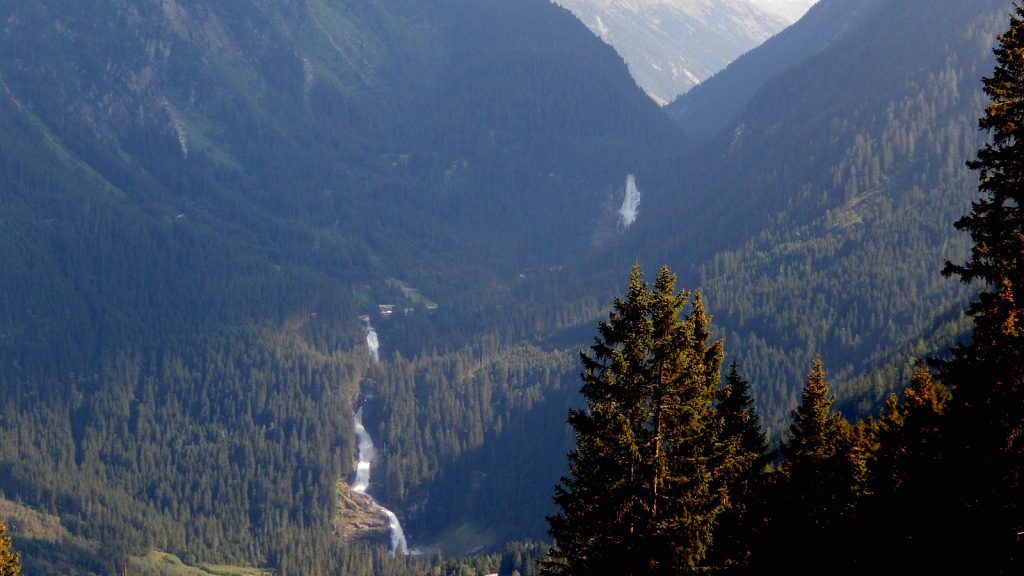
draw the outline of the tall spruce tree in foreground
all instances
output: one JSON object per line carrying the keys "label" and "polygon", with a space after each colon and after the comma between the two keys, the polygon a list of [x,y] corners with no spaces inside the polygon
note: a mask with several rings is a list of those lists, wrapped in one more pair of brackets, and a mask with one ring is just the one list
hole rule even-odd
{"label": "tall spruce tree in foreground", "polygon": [[713,342],[699,293],[676,292],[676,276],[666,267],[662,267],[652,288],[646,283],[638,266],[634,266],[625,299],[615,298],[608,320],[600,322],[591,353],[581,353],[584,408],[570,410],[568,420],[576,434],[576,447],[568,454],[569,472],[556,487],[554,500],[561,512],[548,518],[554,545],[541,564],[544,575],[611,574],[622,575],[695,574],[707,554],[715,521],[727,504],[726,486],[735,467],[729,443],[721,441],[722,419],[713,409],[723,354],[722,341]]}
{"label": "tall spruce tree in foreground", "polygon": [[1024,8],[1016,1],[1011,10],[1009,30],[999,36],[994,52],[997,61],[993,75],[984,79],[984,91],[991,101],[978,125],[992,137],[968,166],[978,171],[980,197],[973,202],[971,213],[956,221],[956,228],[970,233],[974,243],[969,260],[960,266],[947,261],[943,274],[958,277],[965,283],[980,281],[983,286],[967,310],[973,321],[971,342],[952,348],[952,359],[942,366],[941,378],[951,387],[952,399],[949,409],[950,473],[958,504],[950,515],[966,534],[963,545],[973,550],[971,565],[961,568],[981,574],[1023,573],[1024,535],[1024,314],[1024,102]]}
{"label": "tall spruce tree in foreground", "polygon": [[765,463],[769,447],[765,433],[762,428],[755,410],[753,397],[750,392],[750,383],[741,376],[737,362],[732,362],[723,387],[720,392],[717,409],[723,418],[725,436],[737,439],[739,451],[755,463],[754,470],[760,469]]}
{"label": "tall spruce tree in foreground", "polygon": [[937,550],[956,550],[958,536],[946,526],[947,511],[944,504],[949,496],[948,475],[944,468],[941,456],[946,442],[942,427],[945,408],[949,398],[949,391],[934,379],[923,361],[917,361],[909,385],[899,394],[890,395],[874,429],[877,445],[870,462],[869,489],[870,497],[862,506],[863,541],[868,541],[870,549],[861,556],[867,565],[884,563],[899,572],[945,573],[950,569],[947,560]]}
{"label": "tall spruce tree in foreground", "polygon": [[726,573],[740,573],[751,559],[753,541],[764,528],[764,506],[763,495],[770,456],[768,442],[754,408],[754,400],[750,393],[750,383],[741,376],[738,364],[734,361],[730,365],[724,386],[720,389],[716,409],[723,421],[722,440],[729,443],[733,454],[732,461],[737,466],[728,489],[730,501],[730,508],[719,517],[715,529],[713,545],[710,555],[711,563]]}
{"label": "tall spruce tree in foreground", "polygon": [[834,511],[829,510],[834,503],[833,491],[838,482],[848,422],[832,408],[834,399],[829,388],[822,359],[819,355],[815,361],[802,391],[801,402],[793,411],[789,433],[781,448],[786,458],[781,469],[792,489],[793,496],[803,504],[801,512],[813,515],[815,525],[824,526]]}
{"label": "tall spruce tree in foreground", "polygon": [[834,400],[827,381],[823,361],[819,355],[815,360],[802,391],[801,402],[792,412],[790,428],[780,448],[785,460],[774,474],[774,479],[766,496],[769,500],[769,523],[764,536],[756,544],[756,571],[765,571],[776,567],[776,554],[799,542],[801,552],[788,558],[785,568],[791,574],[843,574],[845,569],[837,555],[846,542],[845,531],[849,518],[856,506],[856,497],[859,492],[857,468],[853,465],[854,430],[846,419],[832,408]]}
{"label": "tall spruce tree in foreground", "polygon": [[638,269],[634,268],[625,299],[615,299],[608,321],[599,323],[599,336],[592,347],[593,357],[581,353],[583,383],[580,391],[586,402],[586,409],[569,411],[568,421],[576,433],[576,448],[569,453],[569,474],[556,489],[555,501],[562,512],[548,519],[556,545],[542,565],[544,574],[583,574],[604,568],[614,571],[623,562],[632,560],[639,542],[637,538],[644,494],[636,489],[641,473],[642,418],[644,413],[642,385],[649,379],[646,363],[653,336],[653,324],[648,315],[650,297],[648,287]]}

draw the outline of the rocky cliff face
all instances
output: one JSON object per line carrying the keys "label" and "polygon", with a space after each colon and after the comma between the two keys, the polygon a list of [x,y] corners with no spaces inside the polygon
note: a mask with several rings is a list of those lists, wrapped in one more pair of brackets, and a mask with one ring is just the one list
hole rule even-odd
{"label": "rocky cliff face", "polygon": [[336,536],[343,542],[362,541],[371,541],[375,543],[386,545],[390,543],[390,529],[387,516],[374,503],[370,496],[354,492],[346,484],[342,483],[338,486],[337,508],[334,522]]}

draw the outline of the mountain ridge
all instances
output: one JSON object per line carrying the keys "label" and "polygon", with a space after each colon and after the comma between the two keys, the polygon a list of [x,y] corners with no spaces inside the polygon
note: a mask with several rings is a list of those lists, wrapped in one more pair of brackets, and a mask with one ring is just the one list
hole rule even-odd
{"label": "mountain ridge", "polygon": [[[967,248],[951,224],[967,207],[975,182],[962,163],[977,150],[980,77],[990,69],[992,36],[1003,24],[1005,1],[822,0],[800,21],[691,92],[724,105],[703,104],[710,128],[673,123],[632,81],[623,59],[565,9],[542,0],[515,3],[456,0],[355,3],[162,2],[157,12],[114,1],[72,6],[41,0],[0,9],[0,190],[0,255],[7,266],[0,280],[0,436],[0,471],[5,499],[55,517],[76,540],[66,544],[16,534],[34,574],[109,574],[152,546],[187,559],[232,562],[308,574],[412,570],[380,552],[336,540],[338,486],[353,470],[352,400],[358,392],[368,399],[366,422],[380,448],[372,492],[400,515],[412,541],[438,545],[447,556],[496,551],[510,540],[543,539],[551,492],[571,445],[564,414],[578,403],[578,359],[633,264],[673,266],[683,287],[700,290],[729,355],[740,360],[768,427],[781,428],[812,355],[821,352],[846,411],[868,415],[903,380],[908,357],[928,354],[955,337],[967,289],[939,277],[939,263]],[[371,315],[381,338],[381,364],[370,366],[360,315]],[[636,220],[627,227],[616,225],[627,181],[637,189]],[[779,55],[778,67],[756,76],[749,67]],[[726,102],[732,85],[743,87],[736,104]]]}
{"label": "mountain ridge", "polygon": [[841,39],[848,30],[862,23],[884,4],[886,0],[859,0],[846,2],[818,2],[810,8],[801,20],[766,41],[758,49],[744,55],[688,93],[676,99],[665,107],[666,112],[689,132],[695,134],[710,134],[721,128],[738,113],[760,87],[781,71],[825,49]]}
{"label": "mountain ridge", "polygon": [[[935,5],[884,1],[815,55],[797,61],[753,89],[748,103],[715,134],[703,140],[678,164],[677,186],[649,195],[653,214],[678,213],[697,202],[704,216],[685,234],[678,223],[657,222],[645,239],[679,236],[674,250],[661,241],[651,247],[692,283],[706,288],[709,306],[741,350],[739,355],[763,387],[759,400],[768,412],[785,417],[785,405],[793,405],[792,387],[818,352],[835,364],[831,374],[837,393],[850,403],[850,411],[864,410],[888,390],[862,361],[886,350],[913,350],[925,355],[922,331],[935,327],[936,317],[956,317],[970,290],[940,277],[941,261],[962,256],[967,240],[953,231],[952,222],[969,208],[976,177],[963,165],[984,141],[975,124],[984,110],[979,80],[991,64],[991,46],[1005,2],[997,0],[983,4],[943,3],[944,19],[923,19]],[[737,239],[729,248],[720,243],[711,255],[698,250],[700,239],[714,233],[704,221],[727,227]],[[797,33],[814,15],[861,3],[823,0],[787,32]],[[881,65],[892,44],[905,44],[899,64]],[[770,42],[737,61],[736,66],[777,50]],[[724,69],[721,82],[704,86],[721,89],[746,69]],[[821,329],[808,330],[801,319],[809,315],[820,320]],[[773,374],[759,371],[769,357],[775,358]],[[684,248],[701,263],[678,261]],[[901,294],[915,294],[917,306],[901,300]],[[869,393],[855,375],[874,382]],[[903,324],[920,326],[900,335]],[[900,285],[891,295],[884,288]],[[856,294],[875,293],[866,300]]]}
{"label": "mountain ridge", "polygon": [[666,104],[704,80],[736,57],[759,44],[785,27],[788,21],[745,0],[619,0],[598,2],[594,0],[559,0],[559,4],[568,8],[598,36],[622,54],[638,84],[659,104]]}
{"label": "mountain ridge", "polygon": [[[333,4],[310,0],[269,5],[260,2],[56,3],[9,4],[1,8],[0,119],[0,215],[5,225],[0,245],[7,271],[0,283],[0,383],[4,391],[0,469],[5,497],[53,515],[76,537],[99,543],[94,549],[22,537],[27,569],[37,574],[109,574],[151,546],[189,558],[269,566],[305,574],[337,572],[342,557],[367,558],[374,553],[334,539],[336,486],[352,469],[351,403],[368,369],[360,317],[392,302],[411,311],[420,337],[444,333],[439,349],[454,348],[480,330],[481,312],[506,298],[515,271],[558,260],[588,245],[603,212],[607,178],[622,179],[625,163],[679,136],[632,81],[621,59],[569,14],[545,1],[488,4],[467,1]],[[434,315],[395,286],[414,286],[438,302]],[[523,237],[518,226],[526,218],[548,223],[540,233]],[[468,45],[454,32],[476,31],[480,43]],[[598,95],[566,101],[564,94]]]}

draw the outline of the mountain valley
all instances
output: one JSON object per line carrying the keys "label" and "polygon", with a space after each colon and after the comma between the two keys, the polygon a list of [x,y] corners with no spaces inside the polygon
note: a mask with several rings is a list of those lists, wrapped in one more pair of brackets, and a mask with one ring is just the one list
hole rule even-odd
{"label": "mountain valley", "polygon": [[[730,21],[728,30],[701,28],[705,56],[671,65],[697,79],[685,88],[639,88],[622,56],[584,25],[622,26],[635,41],[651,35],[618,18],[632,5],[660,24],[663,42],[696,25],[657,11],[658,2],[403,0],[388,2],[162,0],[67,2],[40,0],[0,5],[0,249],[5,271],[0,280],[0,506],[30,575],[98,575],[143,568],[154,549],[191,565],[231,565],[281,574],[416,574],[473,564],[482,574],[537,552],[573,440],[565,414],[580,405],[580,359],[636,263],[652,273],[669,264],[687,290],[700,290],[727,358],[743,367],[769,438],[779,440],[816,356],[823,356],[839,406],[851,418],[877,414],[889,394],[907,385],[915,358],[940,353],[964,336],[970,287],[941,276],[944,261],[965,259],[970,242],[952,223],[970,210],[978,176],[965,166],[986,140],[977,123],[986,108],[981,79],[993,69],[992,47],[1011,7],[1007,0],[819,0],[795,23],[744,2],[707,2],[706,23]],[[401,519],[410,547],[438,553],[393,557],[365,502],[349,489],[359,460],[352,416],[358,403],[377,449],[369,493]],[[367,351],[367,319],[379,334],[379,362]],[[654,42],[634,49],[665,55]]]}

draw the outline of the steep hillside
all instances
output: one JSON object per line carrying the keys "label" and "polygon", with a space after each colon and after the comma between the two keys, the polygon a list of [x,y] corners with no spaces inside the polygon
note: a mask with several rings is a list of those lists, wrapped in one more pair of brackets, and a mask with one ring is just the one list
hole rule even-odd
{"label": "steep hillside", "polygon": [[[568,12],[546,0],[407,0],[353,3],[177,0],[62,2],[41,0],[0,6],[0,254],[5,264],[0,293],[0,489],[23,518],[46,518],[46,531],[12,526],[32,574],[111,574],[153,547],[192,562],[215,561],[307,574],[423,573],[419,559],[392,559],[376,540],[349,541],[337,504],[353,466],[352,401],[365,400],[365,421],[380,451],[369,491],[401,517],[413,546],[440,547],[446,556],[495,550],[508,540],[542,539],[554,484],[566,461],[566,410],[578,403],[578,356],[636,261],[649,271],[669,263],[685,288],[700,288],[729,355],[740,360],[769,427],[784,424],[815,353],[823,353],[831,381],[850,410],[869,410],[877,396],[899,385],[910,354],[924,354],[955,333],[965,289],[937,274],[944,257],[959,261],[967,243],[951,227],[975,193],[974,176],[962,167],[980,143],[981,77],[992,69],[990,48],[1008,9],[1008,0],[820,0],[800,22],[696,89],[681,129],[704,135],[690,140],[633,82],[621,58]],[[370,363],[361,314],[380,332],[381,362]]]}
{"label": "steep hillside", "polygon": [[[638,185],[647,180],[648,202],[624,241],[646,261],[670,261],[688,276],[684,284],[704,288],[710,309],[726,334],[727,348],[748,368],[768,423],[778,426],[796,402],[799,385],[816,352],[823,354],[836,391],[845,399],[855,394],[850,381],[869,372],[875,364],[903,353],[895,371],[855,392],[873,398],[899,385],[908,368],[908,356],[930,352],[929,338],[948,329],[942,325],[957,318],[967,299],[963,286],[940,277],[943,259],[962,259],[967,239],[953,229],[952,222],[969,209],[977,178],[963,164],[974,156],[983,136],[976,128],[983,106],[980,78],[992,69],[991,45],[1008,9],[1007,1],[965,2],[878,2],[870,16],[850,20],[855,26],[832,31],[834,40],[814,56],[795,63],[762,85],[726,130],[686,151],[673,171],[637,173]],[[801,23],[851,4],[845,0],[822,0]],[[768,43],[744,60],[753,61],[776,49]],[[744,69],[731,67],[722,73],[722,85]]]}
{"label": "steep hillside", "polygon": [[[404,448],[385,457],[390,494],[404,495],[412,532],[430,540],[451,520],[471,531],[513,527],[537,538],[543,535],[538,515],[550,505],[551,474],[563,464],[567,440],[554,441],[578,383],[573,354],[590,343],[608,302],[620,293],[633,261],[650,271],[667,262],[680,276],[680,286],[701,290],[730,359],[736,359],[751,382],[764,423],[775,434],[785,425],[816,354],[822,353],[833,389],[851,416],[871,414],[883,395],[905,384],[912,358],[943,349],[962,327],[960,312],[969,298],[964,287],[940,276],[943,259],[961,259],[968,240],[956,232],[951,223],[968,209],[977,181],[965,167],[983,138],[976,128],[983,101],[979,79],[991,69],[993,38],[1006,18],[1004,1],[934,3],[894,1],[880,3],[870,17],[839,20],[823,35],[838,39],[812,57],[794,62],[753,94],[747,108],[718,136],[695,140],[671,159],[651,157],[632,166],[639,202],[634,223],[603,236],[600,248],[559,270],[531,270],[513,292],[532,309],[509,324],[529,326],[532,362],[502,348],[502,331],[443,358],[423,357],[380,380],[385,398],[379,431]],[[499,407],[524,402],[531,407],[526,423],[487,409],[481,422],[470,416],[478,411],[439,410],[450,395],[480,406],[488,398],[500,398]],[[489,506],[507,492],[510,481],[525,496],[509,506]],[[823,0],[815,9],[837,14],[850,3]],[[438,510],[438,496],[459,505]],[[621,199],[627,186],[621,181],[616,197]],[[396,345],[406,340],[392,333]]]}
{"label": "steep hillside", "polygon": [[885,0],[842,0],[817,3],[809,9],[802,19],[766,41],[757,49],[742,55],[720,72],[709,78],[693,90],[679,97],[665,107],[666,112],[691,134],[711,134],[722,128],[739,114],[753,95],[776,75],[836,43],[850,31],[859,29],[884,4]]}
{"label": "steep hillside", "polygon": [[[631,162],[678,138],[675,130],[630,79],[621,59],[566,11],[545,1],[333,3],[311,0],[284,3],[177,1],[123,3],[7,2],[0,10],[0,213],[5,274],[0,279],[0,446],[0,482],[5,498],[57,517],[73,538],[63,543],[16,533],[32,574],[111,574],[130,556],[154,547],[190,559],[267,566],[292,573],[336,573],[340,563],[372,554],[333,536],[337,482],[348,479],[353,457],[351,408],[368,362],[360,317],[389,302],[416,311],[424,328],[411,331],[406,350],[455,348],[505,316],[480,313],[506,300],[518,271],[557,264],[590,246],[595,231],[615,213],[607,198]],[[506,408],[513,416],[529,408],[516,399]]]}

